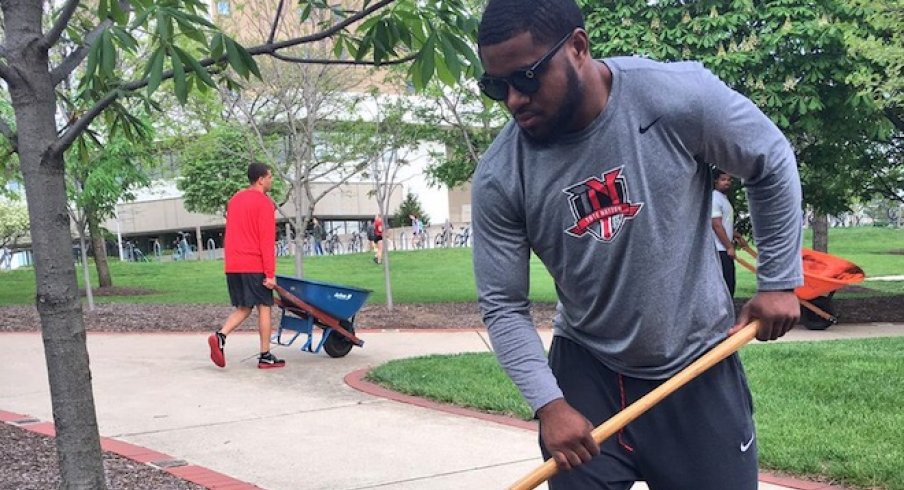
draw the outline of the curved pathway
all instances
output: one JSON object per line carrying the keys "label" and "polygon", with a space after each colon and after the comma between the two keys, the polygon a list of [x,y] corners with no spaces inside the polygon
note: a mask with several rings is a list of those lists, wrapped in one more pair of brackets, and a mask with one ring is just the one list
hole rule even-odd
{"label": "curved pathway", "polygon": [[[288,363],[285,369],[261,371],[255,367],[256,333],[245,332],[229,337],[226,369],[218,369],[209,362],[205,334],[90,334],[88,339],[99,428],[104,436],[225,475],[240,480],[214,485],[210,488],[236,488],[245,481],[269,490],[292,489],[354,490],[375,488],[416,489],[504,488],[540,464],[534,431],[528,426],[495,422],[446,411],[432,410],[355,390],[343,381],[349,373],[378,365],[391,359],[420,355],[489,350],[484,331],[476,330],[360,331],[366,345],[339,359],[299,352],[297,347],[279,348]],[[0,333],[0,357],[5,361],[0,376],[0,409],[52,421],[45,365],[33,361],[44,357],[41,339],[37,333]],[[824,332],[794,330],[788,340],[904,335],[904,325],[835,326]],[[832,487],[808,482],[778,481],[764,474],[762,489],[790,488],[811,489]],[[551,332],[541,333],[548,342]]]}

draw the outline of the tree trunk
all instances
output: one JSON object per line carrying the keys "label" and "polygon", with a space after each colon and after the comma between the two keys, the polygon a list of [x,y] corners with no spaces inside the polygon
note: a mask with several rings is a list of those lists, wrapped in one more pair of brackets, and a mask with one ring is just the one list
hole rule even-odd
{"label": "tree trunk", "polygon": [[91,281],[90,274],[90,269],[88,264],[87,243],[83,232],[80,232],[79,240],[81,261],[83,270],[83,280],[89,311],[95,311]]}
{"label": "tree trunk", "polygon": [[99,288],[112,287],[112,280],[109,269],[106,250],[106,245],[104,237],[95,214],[87,211],[87,221],[94,251],[95,266],[98,278],[98,284]]}
{"label": "tree trunk", "polygon": [[823,213],[816,213],[812,222],[812,248],[817,251],[824,252],[828,252],[828,216]]}
{"label": "tree trunk", "polygon": [[[390,260],[388,250],[388,232],[388,221],[386,218],[386,213],[381,211],[381,219],[383,219],[383,235],[382,246],[380,250],[381,260],[384,271],[384,285],[385,289],[387,310],[392,312],[394,305],[392,291]],[[390,197],[386,197],[387,203]]]}
{"label": "tree trunk", "polygon": [[309,220],[307,216],[297,215],[294,224],[294,232],[295,254],[294,260],[295,272],[295,277],[302,279],[304,276],[304,268],[303,264],[304,260],[304,256],[307,252],[304,247],[305,232]]}
{"label": "tree trunk", "polygon": [[36,305],[40,317],[56,434],[62,489],[106,489],[86,345],[86,338],[71,246],[70,222],[68,218],[63,156],[48,150],[57,139],[55,116],[56,97],[50,74],[47,51],[39,49],[43,2],[19,0],[5,0],[0,3],[4,17],[6,58],[9,70],[22,79],[8,85],[15,116],[19,159],[26,191],[36,278]]}
{"label": "tree trunk", "polygon": [[303,214],[299,214],[300,210],[304,209],[304,193],[303,195],[304,188],[297,178],[293,183],[293,197],[296,214],[294,222],[295,234],[296,253],[294,258],[295,272],[295,277],[300,278],[304,278],[304,256],[306,252],[304,249],[304,239],[307,228],[307,224],[312,216],[312,209],[307,210],[310,212]]}

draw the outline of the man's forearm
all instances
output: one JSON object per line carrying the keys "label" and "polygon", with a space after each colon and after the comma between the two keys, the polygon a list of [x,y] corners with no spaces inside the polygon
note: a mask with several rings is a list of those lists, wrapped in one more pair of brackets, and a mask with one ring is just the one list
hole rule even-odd
{"label": "man's forearm", "polygon": [[713,230],[721,244],[727,249],[733,248],[733,243],[729,238],[722,225],[722,220],[719,218],[713,218],[712,222],[712,226]]}

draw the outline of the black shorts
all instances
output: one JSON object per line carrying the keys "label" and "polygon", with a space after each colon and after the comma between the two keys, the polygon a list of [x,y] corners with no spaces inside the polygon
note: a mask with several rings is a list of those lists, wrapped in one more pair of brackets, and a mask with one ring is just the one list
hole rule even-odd
{"label": "black shorts", "polygon": [[381,236],[375,236],[373,240],[374,244],[375,243],[382,241],[383,237]]}
{"label": "black shorts", "polygon": [[[757,449],[752,411],[752,400],[739,358],[734,354],[711,368],[666,398],[602,444],[601,454],[589,462],[570,471],[558,474],[549,481],[550,490],[628,490],[635,481],[645,481],[651,490],[756,490],[758,484]],[[607,368],[583,347],[564,337],[556,336],[550,349],[550,364],[567,401],[596,426],[649,392],[664,381],[640,379],[621,375]],[[545,458],[549,456],[541,442],[541,449]]]}
{"label": "black shorts", "polygon": [[236,307],[253,307],[259,305],[273,306],[273,292],[262,284],[265,279],[264,273],[226,273],[227,285],[232,305]]}
{"label": "black shorts", "polygon": [[736,280],[734,259],[728,255],[727,251],[719,251],[720,259],[723,273],[723,277],[730,293],[731,297],[734,297]]}

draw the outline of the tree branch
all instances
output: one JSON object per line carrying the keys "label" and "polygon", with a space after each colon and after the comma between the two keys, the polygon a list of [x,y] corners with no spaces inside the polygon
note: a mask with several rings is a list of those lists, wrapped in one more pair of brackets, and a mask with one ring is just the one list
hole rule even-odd
{"label": "tree branch", "polygon": [[[47,150],[52,153],[61,154],[72,144],[81,132],[85,130],[98,115],[124,93],[134,91],[147,86],[149,80],[145,78],[127,83],[107,94],[65,131],[61,137]],[[250,55],[275,54],[277,50],[316,41],[327,38],[378,10],[396,1],[397,0],[382,0],[375,3],[338,23],[324,30],[314,34],[277,43],[268,43],[251,48],[247,50]],[[225,54],[217,59],[207,58],[199,62],[204,68],[229,58]],[[161,80],[168,80],[174,76],[173,70],[167,70],[161,74]],[[367,64],[367,62],[355,62],[351,64]]]}
{"label": "tree branch", "polygon": [[885,109],[884,112],[886,116],[893,124],[899,131],[904,131],[904,120],[894,111],[890,109]]}
{"label": "tree branch", "polygon": [[306,36],[300,37],[277,43],[268,43],[248,49],[249,54],[271,54],[278,50],[299,45],[321,40],[330,37],[351,25],[365,18],[372,13],[396,1],[397,0],[381,0],[358,12],[322,31]]}
{"label": "tree branch", "polygon": [[0,118],[0,133],[9,141],[12,151],[13,152],[17,152],[17,135],[7,123],[4,119]]}
{"label": "tree branch", "polygon": [[39,46],[42,50],[46,50],[53,46],[58,41],[80,3],[80,0],[67,0],[63,6],[57,19],[51,28],[39,42]]}
{"label": "tree branch", "polygon": [[85,38],[85,42],[70,54],[57,66],[51,71],[52,82],[54,86],[58,85],[61,81],[68,77],[81,63],[84,60],[91,48],[103,32],[112,25],[112,20],[106,19],[95,27]]}
{"label": "tree branch", "polygon": [[339,60],[329,59],[321,59],[303,58],[284,55],[274,52],[268,54],[272,57],[285,62],[308,64],[333,65],[348,65],[371,66],[380,66],[402,64],[416,59],[417,54],[412,54],[403,58],[376,63],[372,61]]}
{"label": "tree branch", "polygon": [[[396,1],[397,0],[382,0],[329,28],[314,34],[277,43],[267,43],[246,49],[251,56],[265,54],[274,55],[277,50],[320,40],[329,37],[377,10]],[[133,91],[145,87],[148,83],[147,78],[130,82],[121,86],[124,91]],[[218,58],[206,58],[199,61],[200,65],[205,68],[228,59],[228,55],[224,54]],[[173,70],[167,70],[161,74],[161,80],[167,80],[173,77]],[[346,62],[345,64],[367,65],[368,62],[361,61],[359,62]],[[389,61],[381,64],[389,64]]]}
{"label": "tree branch", "polygon": [[66,151],[69,147],[82,132],[87,129],[93,120],[99,115],[122,94],[121,89],[113,89],[106,95],[72,124],[52,146],[48,150],[49,154],[60,155]]}
{"label": "tree branch", "polygon": [[0,79],[4,80],[7,84],[12,85],[18,82],[19,78],[16,73],[11,70],[7,64],[0,62]]}
{"label": "tree branch", "polygon": [[284,0],[280,0],[278,4],[276,13],[274,17],[269,35],[267,39],[267,44],[273,43],[281,16],[282,11],[284,7]]}
{"label": "tree branch", "polygon": [[479,157],[468,132],[466,127],[462,121],[456,107],[450,99],[443,93],[442,98],[451,112],[456,121],[456,125],[461,131],[463,140],[466,143],[468,152],[473,162],[479,162]]}

